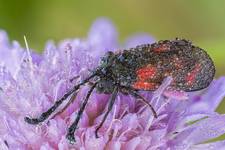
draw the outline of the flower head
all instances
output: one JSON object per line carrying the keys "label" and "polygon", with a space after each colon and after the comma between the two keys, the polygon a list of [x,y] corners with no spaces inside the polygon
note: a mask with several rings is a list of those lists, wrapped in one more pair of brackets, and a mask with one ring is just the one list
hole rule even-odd
{"label": "flower head", "polygon": [[[56,45],[52,42],[48,43],[43,53],[40,55],[28,52],[16,42],[10,43],[5,32],[0,31],[0,122],[0,145],[1,149],[56,149],[65,150],[69,149],[100,150],[102,149],[113,150],[121,149],[126,150],[165,149],[169,150],[200,149],[221,149],[225,148],[225,141],[219,141],[211,143],[203,143],[225,133],[225,116],[215,112],[215,110],[225,95],[225,78],[223,77],[213,81],[208,89],[196,92],[189,93],[188,100],[175,100],[172,96],[164,97],[163,93],[172,80],[169,78],[165,79],[162,85],[155,92],[142,92],[143,96],[151,102],[159,116],[156,120],[150,111],[145,105],[128,95],[119,94],[114,105],[112,110],[103,126],[99,132],[100,138],[95,138],[94,132],[96,127],[100,122],[104,114],[109,96],[95,92],[91,95],[90,100],[83,114],[77,130],[75,134],[76,142],[74,145],[70,145],[65,138],[68,126],[74,121],[81,103],[87,91],[87,85],[81,88],[75,100],[65,111],[41,125],[35,126],[28,124],[24,121],[24,117],[28,115],[33,117],[39,115],[53,105],[54,102],[61,97],[75,84],[86,77],[89,70],[97,66],[101,56],[108,50],[115,50],[120,47],[117,41],[117,31],[109,20],[101,18],[94,23],[86,39],[67,39]],[[147,42],[149,43],[153,42],[153,38],[145,34],[140,34],[128,39],[124,47],[129,47]],[[81,76],[71,83],[70,79],[78,75]]]}

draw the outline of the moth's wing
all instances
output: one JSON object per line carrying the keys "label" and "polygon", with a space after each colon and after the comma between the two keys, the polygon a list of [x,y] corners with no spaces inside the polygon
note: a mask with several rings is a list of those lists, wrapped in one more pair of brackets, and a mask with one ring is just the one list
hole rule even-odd
{"label": "moth's wing", "polygon": [[136,73],[136,80],[132,85],[133,88],[139,90],[156,90],[158,88],[160,84],[157,79],[157,68],[153,66],[149,65],[145,66],[147,67],[143,67],[139,69],[137,69],[135,73]]}
{"label": "moth's wing", "polygon": [[153,44],[152,48],[150,49],[154,52],[160,53],[165,52],[175,51],[184,50],[191,50],[192,46],[192,43],[190,41],[183,39],[178,39],[178,38],[174,40],[168,40],[160,41],[157,43]]}
{"label": "moth's wing", "polygon": [[158,83],[143,81],[136,81],[132,86],[133,88],[137,90],[141,90],[152,91],[157,89],[158,88],[160,84]]}

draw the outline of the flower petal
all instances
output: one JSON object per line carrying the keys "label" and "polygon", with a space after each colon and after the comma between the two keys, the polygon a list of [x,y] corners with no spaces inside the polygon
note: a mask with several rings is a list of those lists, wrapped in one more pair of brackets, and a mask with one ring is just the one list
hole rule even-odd
{"label": "flower petal", "polygon": [[117,141],[110,141],[107,145],[106,149],[109,150],[121,150],[121,142]]}
{"label": "flower petal", "polygon": [[98,55],[102,53],[104,54],[106,52],[104,51],[113,50],[118,47],[117,38],[118,38],[118,34],[112,22],[106,18],[98,18],[93,24],[89,32],[88,37],[88,42],[90,43],[92,51],[96,51],[96,55]]}
{"label": "flower petal", "polygon": [[180,133],[172,140],[170,144],[173,143],[172,145],[173,149],[182,149],[188,148],[192,145],[199,144],[207,141],[217,137],[225,133],[225,115],[217,115],[219,116],[210,117],[193,124],[187,129]]}
{"label": "flower petal", "polygon": [[125,142],[127,143],[123,145],[122,148],[124,150],[135,150],[141,141],[141,138],[139,137],[134,137],[134,138],[130,140],[127,142]]}
{"label": "flower petal", "polygon": [[225,77],[222,77],[217,80],[214,80],[210,85],[203,95],[201,96],[197,102],[195,101],[193,101],[192,105],[189,110],[193,112],[202,111],[215,111],[215,110],[223,99],[225,95]]}
{"label": "flower petal", "polygon": [[202,144],[196,145],[191,147],[191,148],[188,149],[191,150],[224,150],[225,148],[225,141],[217,141],[217,142]]}
{"label": "flower petal", "polygon": [[151,36],[147,34],[143,33],[140,33],[136,34],[128,38],[125,43],[125,47],[128,48],[136,47],[137,45],[146,44],[150,44],[156,41],[155,40],[152,36]]}

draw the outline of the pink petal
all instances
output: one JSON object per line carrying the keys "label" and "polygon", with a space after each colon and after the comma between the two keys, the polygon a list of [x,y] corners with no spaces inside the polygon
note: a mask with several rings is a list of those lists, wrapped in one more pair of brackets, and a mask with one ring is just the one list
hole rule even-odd
{"label": "pink petal", "polygon": [[208,140],[215,138],[225,133],[225,115],[220,115],[222,116],[216,116],[207,118],[192,125],[193,129],[194,128],[196,129],[187,137],[186,142],[187,140],[189,144],[196,144],[207,141]]}
{"label": "pink petal", "polygon": [[225,148],[225,141],[223,140],[224,141],[219,141],[211,143],[201,144],[196,145],[191,147],[191,148],[188,149],[191,150],[224,150]]}
{"label": "pink petal", "polygon": [[134,138],[128,141],[122,146],[122,150],[135,150],[140,143],[141,142],[141,138],[138,136],[139,137],[134,137]]}
{"label": "pink petal", "polygon": [[109,150],[121,150],[121,143],[118,141],[111,141],[107,144],[106,149]]}
{"label": "pink petal", "polygon": [[137,45],[146,44],[150,44],[156,41],[155,40],[152,36],[151,36],[145,33],[139,33],[135,34],[131,36],[126,40],[125,45],[126,48],[133,48],[137,46]]}

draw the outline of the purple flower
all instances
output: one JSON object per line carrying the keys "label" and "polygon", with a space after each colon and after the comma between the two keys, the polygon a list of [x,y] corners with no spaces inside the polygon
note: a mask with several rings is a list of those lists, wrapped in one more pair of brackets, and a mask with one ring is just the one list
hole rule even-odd
{"label": "purple flower", "polygon": [[[106,149],[109,150],[142,150],[149,149],[153,150],[157,149],[164,150],[186,150],[225,149],[225,141],[221,141],[204,143],[225,133],[225,116],[215,112],[215,110],[225,95],[225,78],[223,77],[213,81],[208,89],[196,92],[188,93],[188,100],[181,100],[184,98],[177,95],[176,100],[168,94],[168,97],[163,96],[165,89],[171,82],[171,78],[167,78],[156,92],[142,92],[142,95],[149,100],[156,110],[159,116],[156,120],[150,110],[142,103],[130,96],[125,96],[121,94],[116,98],[116,103],[103,126],[99,132],[100,138],[95,138],[94,132],[96,127],[102,119],[103,115],[106,110],[106,106],[109,95],[93,93],[82,117],[75,135],[77,141],[74,145],[70,145],[67,141],[65,137],[67,129],[74,120],[76,116],[81,103],[87,91],[87,86],[81,88],[75,101],[63,112],[54,118],[37,126],[30,125],[23,121],[26,115],[34,117],[39,115],[46,110],[58,99],[75,84],[87,76],[89,70],[97,66],[100,58],[107,50],[112,50],[121,49],[117,41],[117,31],[109,20],[101,18],[94,23],[86,39],[67,39],[56,45],[52,42],[48,43],[42,55],[31,53],[23,48],[16,42],[10,43],[5,32],[0,31],[0,141],[0,149],[4,150],[11,149],[36,149],[47,150],[56,149],[65,150],[69,149],[96,150]],[[124,47],[130,47],[140,43],[153,42],[153,38],[145,34],[138,34],[138,36],[134,36],[127,41]],[[78,75],[82,76],[71,83],[70,79]]]}

